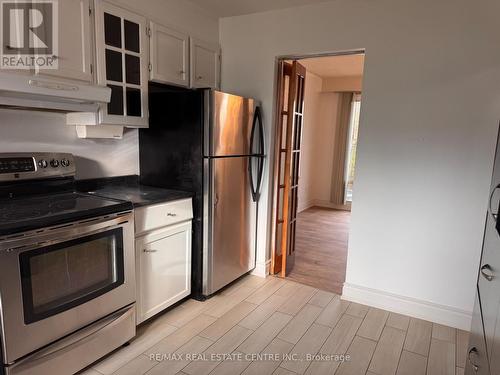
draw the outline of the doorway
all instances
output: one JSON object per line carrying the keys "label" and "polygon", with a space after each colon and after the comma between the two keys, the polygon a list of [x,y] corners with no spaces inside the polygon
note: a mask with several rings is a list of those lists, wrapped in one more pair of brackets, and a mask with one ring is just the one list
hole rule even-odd
{"label": "doorway", "polygon": [[361,113],[364,52],[279,60],[276,118],[273,231],[271,273],[322,289],[340,294],[345,278],[351,206],[355,195],[356,159],[360,111]]}

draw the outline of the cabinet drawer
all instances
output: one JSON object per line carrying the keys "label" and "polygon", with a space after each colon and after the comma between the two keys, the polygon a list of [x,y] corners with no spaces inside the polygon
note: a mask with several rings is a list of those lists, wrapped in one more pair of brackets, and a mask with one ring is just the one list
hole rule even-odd
{"label": "cabinet drawer", "polygon": [[176,201],[143,207],[142,207],[135,210],[135,230],[136,236],[148,231],[170,225],[193,219],[192,205],[192,201],[190,198]]}

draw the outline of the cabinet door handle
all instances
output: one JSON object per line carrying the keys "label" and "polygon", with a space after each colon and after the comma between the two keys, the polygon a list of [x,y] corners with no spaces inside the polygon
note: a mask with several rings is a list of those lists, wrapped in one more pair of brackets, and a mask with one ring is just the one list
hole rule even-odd
{"label": "cabinet door handle", "polygon": [[171,217],[175,217],[178,215],[175,213],[168,212],[167,215],[167,216]]}
{"label": "cabinet door handle", "polygon": [[490,265],[488,264],[484,264],[480,269],[480,271],[483,277],[487,279],[488,281],[492,281],[494,277],[492,273],[492,269]]}
{"label": "cabinet door handle", "polygon": [[199,75],[200,76],[197,76],[198,81],[199,80],[203,79],[203,76]]}
{"label": "cabinet door handle", "polygon": [[154,253],[158,252],[158,250],[148,249],[143,249],[143,252],[146,253]]}
{"label": "cabinet door handle", "polygon": [[473,354],[477,356],[478,355],[478,351],[476,347],[472,347],[468,352],[468,354],[467,358],[472,367],[475,372],[478,372],[479,368],[479,366],[474,363],[471,357],[472,355]]}
{"label": "cabinet door handle", "polygon": [[184,70],[180,70],[179,73],[181,75],[185,74],[185,71]]}
{"label": "cabinet door handle", "polygon": [[498,184],[491,190],[489,198],[488,207],[488,211],[491,215],[495,222],[497,221],[498,213],[499,212],[493,213],[492,206],[492,200],[495,193],[498,188],[500,188],[500,184]]}

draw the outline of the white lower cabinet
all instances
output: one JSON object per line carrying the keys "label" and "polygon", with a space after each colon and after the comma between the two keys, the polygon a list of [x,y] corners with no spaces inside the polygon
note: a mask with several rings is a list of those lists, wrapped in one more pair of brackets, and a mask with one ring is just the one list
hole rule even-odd
{"label": "white lower cabinet", "polygon": [[192,224],[190,220],[170,225],[160,229],[156,229],[136,238],[136,258],[137,302],[138,309],[137,324],[141,323],[189,295],[191,291],[191,250]]}

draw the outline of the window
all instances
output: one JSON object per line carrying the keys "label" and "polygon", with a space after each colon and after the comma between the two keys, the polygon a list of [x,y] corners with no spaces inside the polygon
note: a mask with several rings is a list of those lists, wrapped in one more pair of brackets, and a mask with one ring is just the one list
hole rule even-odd
{"label": "window", "polygon": [[351,104],[351,113],[349,123],[349,131],[347,152],[345,174],[346,172],[345,181],[346,181],[345,188],[345,193],[344,195],[346,203],[352,202],[352,196],[353,184],[355,175],[356,157],[360,113],[361,101],[361,95],[358,94],[353,95],[353,100]]}

